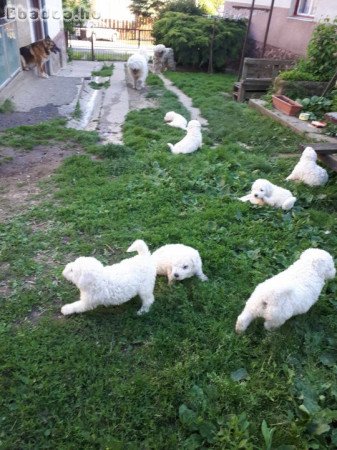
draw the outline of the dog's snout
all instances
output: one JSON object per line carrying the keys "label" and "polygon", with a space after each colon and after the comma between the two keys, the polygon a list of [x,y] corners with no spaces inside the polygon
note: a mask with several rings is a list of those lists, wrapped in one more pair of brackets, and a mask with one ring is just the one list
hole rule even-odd
{"label": "dog's snout", "polygon": [[174,277],[177,278],[179,278],[179,274],[178,273],[174,273]]}
{"label": "dog's snout", "polygon": [[254,194],[254,197],[257,198],[258,198],[258,194]]}

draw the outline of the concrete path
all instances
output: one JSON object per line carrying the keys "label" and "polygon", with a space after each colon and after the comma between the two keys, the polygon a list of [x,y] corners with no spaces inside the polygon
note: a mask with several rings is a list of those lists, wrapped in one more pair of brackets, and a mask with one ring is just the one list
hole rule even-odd
{"label": "concrete path", "polygon": [[162,80],[166,88],[177,96],[179,100],[186,108],[190,112],[191,116],[191,120],[198,120],[201,124],[202,126],[206,126],[208,125],[208,121],[202,117],[199,109],[195,107],[192,106],[192,102],[191,98],[186,95],[169,80],[162,74],[158,74],[158,75]]}
{"label": "concrete path", "polygon": [[114,68],[112,76],[110,79],[110,87],[103,90],[103,96],[99,119],[98,131],[104,143],[113,143],[118,144],[123,142],[122,131],[122,127],[125,121],[125,118],[129,110],[129,98],[125,74],[125,62],[114,62]]}

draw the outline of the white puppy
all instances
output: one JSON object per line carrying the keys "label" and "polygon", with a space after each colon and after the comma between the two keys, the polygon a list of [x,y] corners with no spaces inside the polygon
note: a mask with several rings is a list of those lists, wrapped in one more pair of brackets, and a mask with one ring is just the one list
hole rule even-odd
{"label": "white puppy", "polygon": [[145,87],[145,82],[148,75],[148,59],[145,53],[138,53],[130,56],[127,62],[127,67],[130,75],[133,80],[134,86],[135,89],[139,90]]}
{"label": "white puppy", "polygon": [[191,153],[195,151],[202,146],[202,142],[201,125],[199,121],[195,120],[191,120],[187,126],[187,133],[183,139],[174,145],[170,143],[167,143],[173,154],[185,153],[183,154]]}
{"label": "white puppy", "polygon": [[301,254],[300,258],[288,268],[284,271],[258,285],[251,296],[247,301],[244,309],[237,319],[236,328],[236,333],[243,333],[249,325],[255,318],[260,317],[265,318],[264,327],[268,330],[278,328],[294,315],[303,314],[307,312],[313,304],[317,301],[326,280],[334,278],[336,274],[333,258],[328,252],[319,249],[309,248]]}
{"label": "white puppy", "polygon": [[180,128],[186,130],[187,126],[187,120],[181,115],[173,111],[169,111],[171,112],[167,112],[164,118],[164,121],[169,125],[173,127]]}
{"label": "white puppy", "polygon": [[253,184],[251,189],[251,193],[238,199],[245,202],[248,201],[255,204],[265,204],[276,207],[279,207],[285,210],[288,210],[292,208],[297,198],[293,196],[290,191],[275,185],[265,179],[257,179]]}
{"label": "white puppy", "polygon": [[155,283],[156,273],[156,269],[147,246],[143,240],[137,240],[126,250],[129,252],[137,251],[138,255],[120,262],[120,263],[105,267],[96,259],[92,257],[79,257],[73,262],[67,264],[62,274],[68,280],[75,284],[80,290],[80,300],[73,303],[64,305],[61,310],[62,314],[67,315],[75,313],[79,313],[93,309],[99,305],[118,305],[128,301],[137,295],[141,298],[142,306],[137,314],[142,314],[148,312],[154,300],[153,292]]}
{"label": "white puppy", "polygon": [[152,258],[155,264],[157,273],[159,275],[167,275],[169,284],[171,284],[175,281],[180,281],[195,275],[203,281],[209,280],[202,270],[202,261],[199,252],[193,248],[182,244],[168,244],[158,249],[152,254]]}
{"label": "white puppy", "polygon": [[296,180],[301,181],[306,184],[310,186],[320,186],[326,184],[328,180],[328,175],[326,170],[322,168],[316,163],[317,159],[317,154],[312,147],[306,147],[301,156],[300,160],[294,168],[292,172],[286,179],[291,181]]}

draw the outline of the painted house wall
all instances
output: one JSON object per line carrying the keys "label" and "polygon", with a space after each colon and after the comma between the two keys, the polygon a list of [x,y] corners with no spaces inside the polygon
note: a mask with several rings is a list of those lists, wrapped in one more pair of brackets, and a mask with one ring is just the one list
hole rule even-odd
{"label": "painted house wall", "polygon": [[[265,57],[276,57],[290,58],[302,56],[306,55],[306,49],[314,28],[319,21],[327,17],[332,19],[337,17],[337,0],[315,0],[313,16],[309,18],[294,16],[294,11],[296,0],[275,0],[268,36]],[[264,40],[268,18],[268,12],[254,11],[252,19],[250,37],[252,41],[251,56],[261,56],[262,46]],[[249,14],[249,10],[244,10],[232,8],[236,5],[243,6],[250,6],[252,2],[245,0],[227,1],[224,4],[223,15],[231,15],[240,16],[248,18]],[[269,8],[272,0],[255,0],[255,8],[256,6]]]}

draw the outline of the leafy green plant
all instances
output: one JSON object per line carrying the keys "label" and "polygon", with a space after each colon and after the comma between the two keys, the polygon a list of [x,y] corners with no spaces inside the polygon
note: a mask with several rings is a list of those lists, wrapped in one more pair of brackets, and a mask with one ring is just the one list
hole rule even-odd
{"label": "leafy green plant", "polygon": [[246,28],[246,23],[243,21],[237,21],[226,19],[220,19],[216,20],[205,17],[193,16],[186,14],[174,12],[168,12],[159,20],[155,22],[153,29],[153,35],[157,43],[162,43],[168,47],[172,47],[174,51],[177,63],[186,66],[205,68],[208,66],[210,57],[210,46],[213,35],[214,37],[212,48],[213,67],[217,70],[224,70],[228,61],[238,59],[241,49]]}
{"label": "leafy green plant", "polygon": [[265,443],[265,449],[268,450],[272,450],[273,446],[272,448],[273,435],[275,431],[275,428],[269,428],[265,420],[263,420],[261,425],[261,429],[262,433]]}
{"label": "leafy green plant", "polygon": [[313,96],[309,98],[300,99],[296,100],[303,106],[304,111],[312,113],[313,116],[312,119],[319,118],[321,118],[324,114],[325,113],[331,110],[332,100],[329,99],[325,97]]}
{"label": "leafy green plant", "polygon": [[72,114],[72,117],[75,119],[80,119],[82,116],[82,111],[80,106],[80,102],[78,101],[77,100],[76,105]]}

